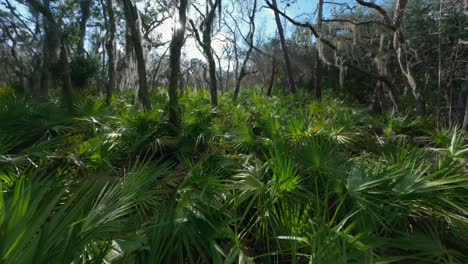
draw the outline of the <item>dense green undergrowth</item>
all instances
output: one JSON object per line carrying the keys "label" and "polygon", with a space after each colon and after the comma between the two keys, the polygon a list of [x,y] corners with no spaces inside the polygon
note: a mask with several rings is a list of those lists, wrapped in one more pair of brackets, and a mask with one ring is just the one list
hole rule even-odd
{"label": "dense green undergrowth", "polygon": [[468,263],[468,186],[466,133],[453,128],[437,128],[428,120],[411,118],[408,114],[368,115],[365,110],[328,98],[320,103],[308,101],[308,96],[265,98],[251,93],[234,106],[228,96],[222,98],[219,109],[211,109],[208,96],[202,93],[186,95],[180,99],[183,116],[182,126],[179,130],[166,121],[166,96],[155,92],[152,96],[153,110],[145,113],[133,105],[133,95],[118,95],[110,108],[95,98],[82,99],[75,104],[73,113],[64,112],[58,102],[35,103],[10,95],[2,95],[0,107],[0,253],[1,263],[333,263]]}

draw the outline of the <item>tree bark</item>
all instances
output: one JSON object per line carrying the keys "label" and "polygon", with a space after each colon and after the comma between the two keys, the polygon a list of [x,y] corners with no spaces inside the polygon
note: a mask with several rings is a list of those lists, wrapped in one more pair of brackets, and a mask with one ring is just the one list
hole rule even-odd
{"label": "tree bark", "polygon": [[288,81],[290,92],[294,94],[296,91],[294,79],[292,72],[291,67],[289,56],[283,29],[281,22],[279,13],[277,12],[277,2],[276,0],[272,0],[272,4],[276,9],[274,9],[276,23],[278,32],[280,39],[281,44],[285,63],[286,72],[288,79]]}
{"label": "tree bark", "polygon": [[[320,58],[318,48],[316,48],[316,59],[315,80],[315,100],[320,101],[322,96],[322,92],[321,81],[322,77],[321,72],[321,63],[322,65]],[[323,10],[323,0],[319,0],[318,3],[318,9],[317,28],[319,32],[320,32],[322,28]],[[317,39],[317,45],[318,43],[319,39]]]}
{"label": "tree bark", "polygon": [[136,5],[130,0],[123,0],[124,6],[124,14],[127,25],[130,32],[130,37],[134,50],[137,63],[137,67],[139,83],[138,97],[145,111],[151,110],[151,105],[148,96],[148,84],[147,80],[146,71],[145,59],[142,45],[141,36],[138,25],[138,11]]}
{"label": "tree bark", "polygon": [[462,125],[465,130],[468,131],[468,63],[466,63],[465,74],[465,81],[464,79],[463,87],[459,95],[458,103],[459,103],[460,120],[462,120]]}
{"label": "tree bark", "polygon": [[180,115],[178,107],[177,94],[177,88],[179,79],[180,71],[180,64],[181,50],[184,43],[184,39],[186,23],[186,11],[188,3],[188,0],[180,0],[179,13],[179,18],[180,28],[175,26],[173,37],[170,46],[170,57],[169,64],[171,71],[169,79],[169,85],[168,89],[169,97],[169,121],[176,127],[180,127]]}
{"label": "tree bark", "polygon": [[[51,88],[53,80],[52,75],[51,68],[58,63],[59,59],[58,57],[60,45],[59,33],[56,28],[55,21],[50,17],[44,19],[44,31],[45,33],[43,46],[42,48],[43,52],[42,63],[41,76],[40,93],[39,91],[40,97],[45,98],[49,95],[49,89]],[[43,8],[50,12],[49,1],[45,0],[43,3]],[[39,9],[32,4],[36,1],[31,1],[32,8]],[[42,12],[40,13],[45,17],[47,17]]]}
{"label": "tree bark", "polygon": [[267,96],[270,97],[272,96],[272,91],[275,79],[276,71],[276,63],[275,54],[273,54],[272,59],[272,67],[271,76],[269,84],[267,91]]}
{"label": "tree bark", "polygon": [[73,103],[73,94],[71,78],[71,72],[68,60],[68,52],[65,46],[65,44],[63,40],[61,41],[60,52],[60,66],[61,64],[63,70],[62,89],[63,96],[65,104],[69,111],[73,110],[72,109]]}
{"label": "tree bark", "polygon": [[78,55],[84,55],[85,51],[84,44],[85,44],[86,30],[86,26],[88,19],[89,21],[90,13],[90,8],[91,4],[90,0],[78,0],[79,4],[81,13],[81,17],[79,23],[79,37],[78,50],[77,48]]}
{"label": "tree bark", "polygon": [[[27,3],[35,10],[43,15],[45,22],[46,39],[45,43],[46,47],[45,62],[43,66],[43,74],[41,82],[42,89],[46,90],[51,81],[52,74],[50,66],[58,63],[61,67],[62,71],[62,95],[67,108],[71,110],[73,102],[72,88],[70,68],[68,60],[68,52],[65,45],[63,33],[56,18],[50,9],[49,0],[44,0],[42,3],[37,0],[27,0]],[[56,55],[59,51],[60,57]]]}
{"label": "tree bark", "polygon": [[114,13],[113,0],[106,0],[105,8],[107,15],[107,36],[106,47],[108,59],[107,71],[108,73],[108,79],[106,85],[106,102],[109,106],[111,104],[113,91],[115,89],[116,81],[116,74],[115,69],[116,65],[115,58],[115,38],[116,28],[115,17]]}

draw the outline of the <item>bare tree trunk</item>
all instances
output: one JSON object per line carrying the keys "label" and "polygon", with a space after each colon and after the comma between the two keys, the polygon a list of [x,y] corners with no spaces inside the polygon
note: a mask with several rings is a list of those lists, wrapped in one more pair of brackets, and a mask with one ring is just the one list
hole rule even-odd
{"label": "bare tree trunk", "polygon": [[221,56],[223,55],[219,56],[216,52],[213,51],[214,54],[218,63],[217,80],[219,84],[219,88],[222,94],[224,93],[223,88],[222,68],[221,63]]}
{"label": "bare tree trunk", "polygon": [[[44,0],[42,3],[38,0],[27,0],[27,3],[35,10],[43,15],[45,21],[46,39],[46,57],[51,56],[46,58],[47,62],[43,67],[43,74],[42,85],[50,85],[51,77],[51,72],[49,67],[54,63],[59,63],[62,68],[62,90],[63,98],[68,108],[71,109],[73,104],[72,87],[70,72],[70,68],[68,60],[68,52],[65,45],[63,33],[59,25],[59,23],[50,9],[49,0]],[[60,51],[60,56],[58,59],[57,52]],[[47,89],[49,87],[43,87],[43,89]],[[49,60],[53,57],[53,61]]]}
{"label": "bare tree trunk", "polygon": [[272,96],[272,91],[275,79],[276,71],[276,63],[275,54],[273,54],[272,59],[272,67],[271,76],[267,92],[267,96],[270,97]]}
{"label": "bare tree trunk", "polygon": [[426,106],[421,87],[417,85],[417,83],[412,72],[412,68],[407,58],[408,54],[408,49],[406,41],[404,41],[403,36],[400,29],[408,0],[398,0],[396,3],[395,12],[392,26],[394,31],[394,47],[397,52],[397,56],[399,65],[411,88],[416,102],[416,111],[417,115],[422,116],[426,115]]}
{"label": "bare tree trunk", "polygon": [[417,83],[414,77],[411,63],[408,58],[409,50],[408,43],[404,40],[401,28],[408,0],[396,0],[394,16],[392,20],[383,8],[373,2],[369,2],[362,0],[355,0],[361,5],[376,10],[382,17],[385,23],[391,30],[394,36],[393,45],[396,52],[397,58],[400,68],[412,91],[416,104],[416,114],[423,117],[426,113],[426,106],[421,87]]}
{"label": "bare tree trunk", "polygon": [[60,52],[60,63],[62,67],[63,71],[63,79],[62,90],[64,101],[68,109],[68,110],[72,110],[73,103],[72,86],[71,77],[71,73],[69,64],[68,59],[68,52],[65,46],[65,44],[63,40],[61,41]]}
{"label": "bare tree trunk", "polygon": [[398,61],[400,68],[403,73],[412,91],[416,104],[416,114],[423,117],[426,113],[426,106],[421,87],[417,85],[417,83],[413,75],[412,70],[407,58],[407,54],[406,47],[404,47],[405,43],[401,40],[400,31],[398,31],[394,33],[395,37],[394,43],[397,54]]}
{"label": "bare tree trunk", "polygon": [[467,132],[468,130],[468,63],[466,63],[465,74],[465,78],[464,82],[463,87],[459,95],[459,106],[460,112],[459,117],[460,115],[460,120],[463,120],[463,127]]}
{"label": "bare tree trunk", "polygon": [[211,103],[214,107],[218,106],[217,84],[216,71],[216,63],[214,59],[211,45],[212,39],[212,28],[216,13],[217,9],[221,3],[221,0],[215,0],[214,4],[209,0],[210,9],[203,22],[201,27],[203,35],[201,39],[197,29],[194,23],[191,19],[190,22],[194,31],[196,39],[199,44],[202,48],[205,56],[208,62],[209,84],[210,87]]}
{"label": "bare tree trunk", "polygon": [[217,89],[216,67],[215,61],[213,57],[213,53],[211,51],[211,47],[208,48],[204,50],[207,55],[209,72],[210,87],[211,103],[214,106],[218,106]]}
{"label": "bare tree trunk", "polygon": [[108,80],[106,84],[106,102],[109,106],[112,100],[112,94],[116,84],[116,73],[115,69],[116,65],[115,58],[115,38],[116,28],[115,17],[114,13],[113,0],[106,0],[105,8],[107,15],[107,38],[106,47],[108,59],[107,71],[108,73]]}
{"label": "bare tree trunk", "polygon": [[277,8],[277,2],[276,0],[272,0],[272,5],[276,8],[274,11],[275,15],[275,19],[280,40],[282,48],[285,64],[289,87],[291,93],[295,93],[296,91],[294,79],[291,68],[290,60],[289,57],[286,43],[284,33],[279,14],[276,10]]}
{"label": "bare tree trunk", "polygon": [[[56,24],[54,26],[54,22],[47,18],[44,18],[44,29],[45,34],[43,48],[42,66],[41,73],[40,97],[45,98],[49,95],[49,89],[51,88],[53,81],[51,69],[53,65],[58,63],[59,59],[58,57],[60,46],[59,32],[57,32]],[[43,5],[44,9],[50,12],[49,0],[44,0]],[[43,14],[44,17],[46,16]]]}
{"label": "bare tree trunk", "polygon": [[383,110],[382,97],[383,96],[382,91],[383,82],[381,81],[377,81],[376,85],[373,92],[371,99],[371,103],[368,109],[370,114],[381,114]]}
{"label": "bare tree trunk", "polygon": [[226,75],[225,86],[224,90],[225,88],[225,91],[228,91],[229,82],[230,76],[229,78],[230,72],[231,60],[230,56],[228,60],[228,65]]}
{"label": "bare tree trunk", "polygon": [[254,42],[255,24],[255,18],[257,2],[258,1],[254,0],[252,11],[251,15],[249,16],[250,22],[250,28],[248,37],[248,41],[249,47],[247,51],[241,67],[241,70],[238,79],[237,78],[236,83],[235,90],[233,96],[233,102],[235,103],[237,100],[243,78],[247,75],[247,72],[246,67],[248,62],[250,58],[250,55],[253,49]]}
{"label": "bare tree trunk", "polygon": [[145,111],[151,110],[151,105],[148,96],[148,84],[147,80],[146,71],[145,59],[142,45],[141,40],[141,36],[140,31],[138,25],[138,11],[136,5],[130,0],[123,0],[124,6],[124,13],[127,24],[130,31],[130,36],[134,50],[137,63],[137,67],[139,83],[138,97]]}
{"label": "bare tree trunk", "polygon": [[153,71],[151,79],[151,87],[157,87],[157,85],[159,81],[159,75],[161,66],[165,56],[168,51],[169,51],[170,47],[168,48],[167,48],[161,56],[154,70]]}
{"label": "bare tree trunk", "polygon": [[[321,62],[318,49],[317,47],[316,52],[316,59],[315,80],[315,100],[320,101],[322,96],[322,92],[321,81],[322,77],[321,72]],[[318,3],[318,9],[317,28],[319,32],[320,32],[322,28],[323,10],[323,0],[319,0]],[[320,41],[317,38],[317,42]]]}
{"label": "bare tree trunk", "polygon": [[79,38],[78,49],[77,48],[78,55],[83,55],[85,52],[84,43],[85,45],[86,30],[86,26],[88,19],[89,21],[90,13],[90,8],[91,4],[90,0],[78,0],[79,4],[81,13],[81,17],[79,23],[79,30],[80,30],[79,34]]}
{"label": "bare tree trunk", "polygon": [[181,50],[184,43],[184,39],[186,23],[186,11],[188,3],[188,0],[180,0],[179,15],[179,21],[178,21],[180,28],[175,28],[173,36],[170,46],[170,61],[169,59],[171,73],[170,73],[168,90],[169,96],[169,121],[176,127],[180,127],[180,115],[178,107],[177,94],[177,88],[179,79],[180,71],[180,64]]}

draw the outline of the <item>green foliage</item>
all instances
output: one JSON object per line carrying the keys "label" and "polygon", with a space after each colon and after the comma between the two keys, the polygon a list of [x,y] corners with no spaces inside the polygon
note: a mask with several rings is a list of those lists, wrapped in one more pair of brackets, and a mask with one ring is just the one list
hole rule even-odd
{"label": "green foliage", "polygon": [[76,55],[78,56],[73,57],[70,63],[71,73],[71,78],[73,83],[75,87],[81,88],[85,85],[87,81],[97,76],[101,65],[98,57],[88,57],[82,56]]}
{"label": "green foliage", "polygon": [[0,98],[0,239],[1,263],[77,263],[395,263],[466,263],[468,239],[468,186],[466,133],[457,128],[434,129],[429,119],[412,119],[409,115],[393,113],[382,117],[369,116],[365,110],[326,97],[321,103],[310,102],[307,95],[266,98],[246,93],[234,105],[229,94],[221,98],[220,107],[212,110],[207,92],[183,95],[180,102],[184,112],[181,129],[178,134],[167,120],[166,96],[162,93],[152,94],[153,110],[145,113],[136,109],[131,94],[118,94],[111,107],[93,98],[82,98],[75,103],[72,114],[61,111],[60,104],[52,102],[37,104],[11,94]]}

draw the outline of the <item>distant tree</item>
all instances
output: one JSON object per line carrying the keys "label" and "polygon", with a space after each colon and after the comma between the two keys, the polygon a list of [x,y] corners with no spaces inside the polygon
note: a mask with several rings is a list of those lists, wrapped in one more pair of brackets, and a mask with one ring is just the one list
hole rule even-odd
{"label": "distant tree", "polygon": [[[208,63],[209,79],[210,91],[211,99],[211,103],[214,107],[218,105],[217,85],[216,70],[216,64],[213,53],[211,45],[212,41],[212,32],[214,21],[216,16],[216,12],[220,9],[221,11],[221,0],[207,0],[207,7],[204,15],[194,4],[193,6],[199,13],[202,19],[200,24],[197,28],[194,21],[190,19],[190,23],[194,32],[195,38],[198,44],[199,44],[203,51]],[[203,32],[201,37],[199,31]]]}
{"label": "distant tree", "polygon": [[286,74],[288,79],[289,88],[291,93],[295,93],[297,91],[296,90],[293,73],[292,73],[290,60],[288,52],[288,46],[287,48],[284,32],[283,27],[281,23],[280,16],[277,8],[277,2],[276,0],[272,0],[272,5],[275,16],[275,20],[277,27],[278,34],[280,39],[284,60],[286,70]]}
{"label": "distant tree", "polygon": [[[316,51],[316,57],[315,80],[315,99],[320,102],[322,95],[322,82],[321,84],[322,76],[322,72],[321,74],[322,69],[321,65],[321,61],[319,58],[319,52],[317,48]],[[317,27],[318,31],[322,31],[323,8],[323,0],[319,0],[318,2],[317,23]]]}
{"label": "distant tree", "polygon": [[255,15],[257,11],[257,0],[253,0],[253,4],[252,8],[251,13],[249,16],[249,31],[247,36],[247,40],[248,48],[241,66],[239,75],[237,78],[234,92],[233,97],[233,102],[236,102],[238,97],[242,81],[248,73],[247,68],[247,64],[250,58],[250,55],[253,49],[254,44],[255,24]]}

